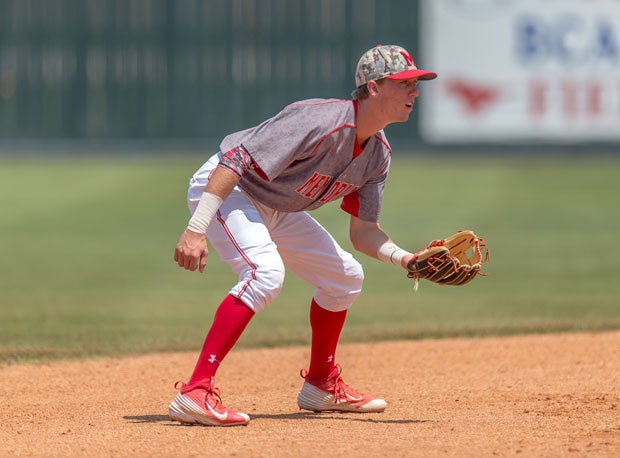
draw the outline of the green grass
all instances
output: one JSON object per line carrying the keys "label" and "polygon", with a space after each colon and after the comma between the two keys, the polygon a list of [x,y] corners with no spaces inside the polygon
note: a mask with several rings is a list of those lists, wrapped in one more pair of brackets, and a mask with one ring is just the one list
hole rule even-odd
{"label": "green grass", "polygon": [[[176,267],[172,259],[174,245],[188,218],[185,199],[187,180],[204,158],[191,157],[126,159],[0,159],[0,238],[2,246],[0,281],[0,362],[199,349],[218,302],[235,280],[227,266],[211,255],[205,274],[190,273]],[[620,162],[609,159],[583,160],[556,158],[538,160],[453,158],[449,160],[409,159],[397,155],[385,195],[382,225],[400,245],[415,251],[432,239],[469,227],[487,238],[491,249],[491,261],[485,269],[489,274],[462,288],[440,287],[423,281],[415,294],[404,273],[359,254],[366,271],[365,291],[350,312],[342,341],[353,341],[609,329],[620,329],[620,285],[615,274],[620,253],[616,240],[620,225],[617,201],[620,196]],[[290,273],[281,296],[253,320],[238,345],[244,347],[308,343],[310,335],[307,316],[312,289]],[[313,213],[347,249],[352,250],[347,238],[348,218],[334,203]]]}

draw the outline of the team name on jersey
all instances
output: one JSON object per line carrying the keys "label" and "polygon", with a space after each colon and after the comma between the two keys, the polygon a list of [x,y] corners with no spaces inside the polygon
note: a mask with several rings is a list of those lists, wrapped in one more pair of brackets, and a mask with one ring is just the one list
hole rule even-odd
{"label": "team name on jersey", "polygon": [[295,191],[307,198],[316,200],[321,195],[320,202],[327,202],[335,200],[342,196],[350,193],[358,189],[356,185],[337,180],[329,187],[333,177],[316,172],[301,186]]}

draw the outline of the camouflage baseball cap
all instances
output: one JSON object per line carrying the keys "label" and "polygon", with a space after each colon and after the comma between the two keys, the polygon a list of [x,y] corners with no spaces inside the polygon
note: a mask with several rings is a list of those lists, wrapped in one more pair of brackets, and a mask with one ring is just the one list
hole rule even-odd
{"label": "camouflage baseball cap", "polygon": [[361,57],[358,63],[355,76],[356,87],[360,87],[372,80],[378,80],[383,78],[394,79],[402,79],[417,78],[421,80],[430,80],[437,77],[436,73],[429,71],[418,69],[412,57],[404,48],[394,45],[379,45],[365,52]]}

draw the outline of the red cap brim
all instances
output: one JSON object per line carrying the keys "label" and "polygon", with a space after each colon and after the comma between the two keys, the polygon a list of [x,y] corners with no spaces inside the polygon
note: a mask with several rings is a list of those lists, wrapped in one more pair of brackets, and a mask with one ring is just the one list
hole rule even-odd
{"label": "red cap brim", "polygon": [[408,70],[391,75],[385,77],[389,79],[401,80],[404,79],[417,78],[420,80],[431,80],[436,78],[437,74],[434,72],[418,69],[411,69],[413,70]]}

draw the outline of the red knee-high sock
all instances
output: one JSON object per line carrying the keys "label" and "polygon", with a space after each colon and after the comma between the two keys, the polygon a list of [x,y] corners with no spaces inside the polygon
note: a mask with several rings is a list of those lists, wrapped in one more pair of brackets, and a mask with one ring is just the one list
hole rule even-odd
{"label": "red knee-high sock", "polygon": [[219,365],[238,340],[249,322],[255,313],[239,299],[229,294],[219,306],[215,314],[213,322],[204,342],[200,355],[193,373],[188,383],[190,385],[215,375]]}
{"label": "red knee-high sock", "polygon": [[323,309],[312,299],[310,311],[310,322],[312,331],[311,358],[308,376],[313,379],[323,379],[327,377],[335,365],[335,355],[338,342],[346,317],[347,311],[333,312]]}

